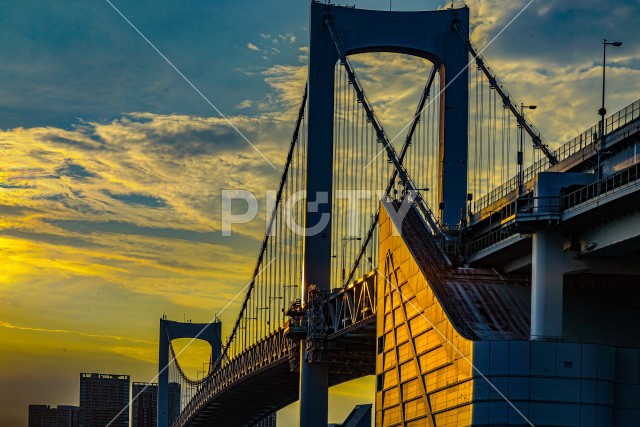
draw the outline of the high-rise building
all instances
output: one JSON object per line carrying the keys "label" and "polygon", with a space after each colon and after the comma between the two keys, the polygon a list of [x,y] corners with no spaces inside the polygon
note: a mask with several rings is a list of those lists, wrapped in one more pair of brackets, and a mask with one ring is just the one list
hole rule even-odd
{"label": "high-rise building", "polygon": [[29,414],[28,427],[57,427],[57,412],[55,408],[51,408],[47,405],[29,405]]}
{"label": "high-rise building", "polygon": [[158,385],[155,383],[150,383],[134,382],[132,385],[131,427],[157,427],[157,405]]}
{"label": "high-rise building", "polygon": [[61,405],[56,408],[52,408],[47,405],[29,405],[29,416],[28,427],[79,427],[79,416],[80,408],[76,406]]}
{"label": "high-rise building", "polygon": [[181,399],[181,388],[179,383],[171,382],[168,385],[168,426],[172,425],[178,417],[180,413]]}
{"label": "high-rise building", "polygon": [[80,427],[102,427],[109,425],[112,427],[129,427],[129,410],[128,406],[129,402],[130,378],[128,375],[117,375],[93,373],[80,373],[80,406],[81,410],[80,423]]}
{"label": "high-rise building", "polygon": [[79,427],[80,407],[76,406],[62,405],[57,406],[57,427]]}

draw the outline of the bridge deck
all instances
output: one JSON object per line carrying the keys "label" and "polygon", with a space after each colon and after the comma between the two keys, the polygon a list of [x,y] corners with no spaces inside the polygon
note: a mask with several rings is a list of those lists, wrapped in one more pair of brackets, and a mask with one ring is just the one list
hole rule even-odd
{"label": "bridge deck", "polygon": [[[299,372],[291,372],[287,348],[283,348],[269,361],[259,368],[245,373],[238,372],[234,373],[220,372],[216,375],[231,377],[223,386],[204,388],[198,397],[194,398],[198,404],[191,411],[191,415],[179,420],[175,425],[204,426],[251,426],[270,414],[298,400],[299,386]],[[328,337],[324,360],[329,364],[329,386],[335,385],[375,373],[375,314],[344,330],[336,332]],[[273,336],[283,336],[283,330],[279,330]]]}

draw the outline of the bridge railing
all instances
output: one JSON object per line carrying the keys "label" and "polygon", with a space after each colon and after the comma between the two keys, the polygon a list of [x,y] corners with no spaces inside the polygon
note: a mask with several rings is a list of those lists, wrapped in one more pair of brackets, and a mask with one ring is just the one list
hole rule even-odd
{"label": "bridge railing", "polygon": [[559,196],[540,196],[536,197],[523,197],[515,200],[515,217],[519,220],[534,220],[542,216],[554,215],[559,217],[562,212],[562,198]]}
{"label": "bridge railing", "polygon": [[285,360],[289,353],[289,341],[284,334],[284,328],[281,327],[249,347],[209,376],[182,410],[178,418],[174,423],[172,427],[182,427],[187,425],[207,404],[214,396],[220,393],[227,387],[233,383],[256,372],[262,368],[272,363]]}
{"label": "bridge railing", "polygon": [[[598,134],[599,124],[595,124],[579,135],[564,144],[554,151],[556,158],[560,161],[564,160],[588,146],[598,141]],[[640,100],[638,100],[605,119],[605,134],[608,134],[634,121],[640,117]],[[496,202],[502,198],[517,190],[518,186],[518,177],[515,176],[510,179],[490,192],[478,199],[474,204],[474,212],[478,212]],[[550,168],[549,160],[545,157],[544,157],[524,170],[524,182],[531,180],[537,174]]]}
{"label": "bridge railing", "polygon": [[623,126],[640,117],[640,100],[638,100],[621,110],[615,113],[606,119],[604,132],[607,134]]}
{"label": "bridge railing", "polygon": [[511,235],[506,228],[502,227],[492,231],[476,239],[469,243],[468,250],[468,254],[473,254],[502,241]]}
{"label": "bridge railing", "polygon": [[640,164],[635,164],[610,176],[604,178],[592,184],[583,187],[564,196],[562,206],[564,211],[577,207],[597,197],[617,190],[625,187],[626,185],[637,181],[640,176]]}
{"label": "bridge railing", "polygon": [[510,228],[515,218],[519,221],[535,221],[541,219],[560,218],[563,207],[562,197],[558,196],[546,196],[534,197],[530,195],[516,200],[512,209],[508,210],[509,217],[501,219],[501,226],[489,232],[470,242],[468,248],[468,254],[476,253],[506,239],[515,234]]}
{"label": "bridge railing", "polygon": [[[616,192],[627,188],[629,184],[637,184],[640,177],[640,163],[637,163],[612,175],[561,196],[529,197],[524,197],[516,200],[514,209],[510,212],[514,219],[516,215],[523,220],[532,219],[541,214],[547,214],[558,217],[562,214],[571,212],[575,208],[597,201],[599,196]],[[474,254],[506,239],[514,234],[510,228],[512,221],[504,221],[501,226],[479,237],[468,244],[468,254]]]}

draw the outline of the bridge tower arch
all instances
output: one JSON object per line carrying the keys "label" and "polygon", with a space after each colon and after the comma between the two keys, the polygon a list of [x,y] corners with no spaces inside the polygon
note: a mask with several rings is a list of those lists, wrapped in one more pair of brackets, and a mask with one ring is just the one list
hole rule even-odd
{"label": "bridge tower arch", "polygon": [[[440,203],[437,210],[442,224],[457,224],[465,208],[467,188],[468,101],[469,93],[467,68],[469,55],[466,45],[454,27],[454,23],[468,33],[469,23],[469,8],[414,12],[376,11],[336,6],[312,1],[309,30],[310,38],[308,96],[307,200],[305,225],[308,229],[322,223],[322,230],[306,234],[302,299],[306,298],[309,284],[315,284],[321,291],[328,292],[330,284],[331,236],[331,203],[333,162],[334,68],[340,56],[328,26],[329,20],[339,35],[346,55],[373,52],[395,52],[425,58],[438,67],[441,85],[439,127],[438,191]],[[326,364],[307,361],[302,344],[300,387],[300,427],[327,426],[328,369]]]}
{"label": "bridge tower arch", "polygon": [[164,317],[160,319],[159,348],[159,362],[157,412],[157,427],[169,427],[169,409],[168,405],[169,385],[169,345],[172,340],[182,338],[194,338],[207,342],[211,348],[211,363],[217,359],[221,352],[221,322],[218,321],[207,323],[178,322],[169,320]]}

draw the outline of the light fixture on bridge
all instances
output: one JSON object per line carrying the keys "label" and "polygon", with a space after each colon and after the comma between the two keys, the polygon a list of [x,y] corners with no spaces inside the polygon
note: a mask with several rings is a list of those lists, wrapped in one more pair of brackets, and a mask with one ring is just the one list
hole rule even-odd
{"label": "light fixture on bridge", "polygon": [[[598,148],[599,150],[604,148],[604,139],[603,139],[605,131],[605,117],[606,113],[605,102],[605,87],[606,65],[606,47],[609,46],[618,47],[622,46],[622,42],[618,41],[612,42],[608,42],[607,39],[603,39],[603,52],[602,75],[602,102],[601,107],[598,111],[598,114],[601,116],[600,121],[599,132],[600,144]],[[602,179],[602,176],[599,159],[601,158],[598,155],[598,162],[597,169],[598,179]]]}
{"label": "light fixture on bridge", "polygon": [[602,103],[601,107],[598,111],[598,113],[601,117],[601,121],[600,136],[604,135],[604,116],[606,115],[605,100],[605,86],[606,64],[606,47],[609,46],[618,47],[622,46],[622,42],[618,41],[614,42],[608,42],[607,39],[603,39],[603,48],[602,79],[603,83],[602,88]]}
{"label": "light fixture on bridge", "polygon": [[[524,191],[524,171],[523,167],[524,157],[524,123],[519,124],[520,131],[520,135],[519,146],[517,154],[518,178],[518,196],[522,196]],[[524,110],[527,109],[533,110],[537,108],[537,105],[525,105],[521,102],[520,111],[520,119],[524,121]]]}

